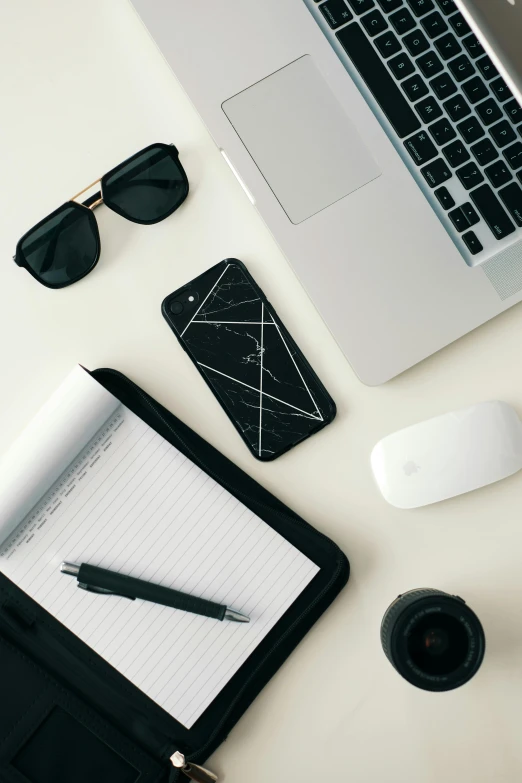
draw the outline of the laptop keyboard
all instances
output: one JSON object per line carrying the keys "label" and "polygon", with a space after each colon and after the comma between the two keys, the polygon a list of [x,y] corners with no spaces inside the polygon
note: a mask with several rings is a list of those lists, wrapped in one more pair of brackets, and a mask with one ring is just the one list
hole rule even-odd
{"label": "laptop keyboard", "polygon": [[410,169],[433,205],[443,209],[443,221],[466,257],[479,256],[468,263],[483,260],[522,235],[522,110],[477,38],[452,0],[314,0],[318,22],[337,48],[336,38],[388,122],[382,123],[395,145],[410,162]]}

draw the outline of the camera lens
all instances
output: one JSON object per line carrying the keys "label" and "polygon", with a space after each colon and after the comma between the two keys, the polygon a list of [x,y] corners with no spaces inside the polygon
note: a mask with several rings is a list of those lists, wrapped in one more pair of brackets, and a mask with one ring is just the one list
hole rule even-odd
{"label": "camera lens", "polygon": [[173,314],[178,315],[182,313],[184,309],[184,308],[183,304],[179,301],[174,301],[170,303],[170,310]]}
{"label": "camera lens", "polygon": [[443,691],[457,688],[472,678],[481,665],[485,650],[485,635],[479,619],[461,598],[434,589],[417,589],[399,596],[388,609],[383,619],[381,629],[381,642],[386,655],[394,667],[407,681],[420,688],[431,691]]}

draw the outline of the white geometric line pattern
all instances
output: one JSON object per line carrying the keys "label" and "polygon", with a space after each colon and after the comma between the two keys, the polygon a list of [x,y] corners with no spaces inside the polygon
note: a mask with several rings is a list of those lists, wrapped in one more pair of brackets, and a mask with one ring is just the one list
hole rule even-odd
{"label": "white geometric line pattern", "polygon": [[185,328],[181,333],[181,337],[183,336],[193,321],[196,316],[218,285],[220,281],[228,269],[230,265],[227,265],[218,279],[198,308],[189,322]]}
{"label": "white geometric line pattern", "polygon": [[262,423],[263,401],[263,370],[264,348],[264,304],[262,301],[261,306],[261,333],[260,356],[260,385],[259,408],[259,428],[258,451],[260,457],[262,453]]}
{"label": "white geometric line pattern", "polygon": [[274,321],[274,324],[287,351],[302,381],[304,386],[307,391],[321,421],[324,420],[313,397],[309,388],[289,348],[285,341],[280,329],[278,325]]}
{"label": "white geometric line pattern", "polygon": [[[316,415],[302,409],[275,396],[263,391],[261,396],[270,398],[299,412],[312,419],[322,422],[323,418],[320,413]],[[237,379],[203,363],[198,361],[197,364],[201,366],[233,381],[254,391],[259,392],[259,389],[251,385]]]}
{"label": "white geometric line pattern", "polygon": [[[231,367],[222,368],[233,371],[232,375],[204,363],[209,360],[205,356],[194,357],[200,368],[214,373],[258,394],[258,399],[249,401],[246,395],[242,401],[244,410],[251,409],[249,416],[245,416],[244,427],[240,419],[234,417],[250,443],[251,448],[256,451],[260,457],[265,453],[269,454],[275,452],[272,443],[288,432],[293,438],[300,428],[295,429],[291,422],[304,418],[318,422],[324,422],[324,418],[279,326],[265,307],[264,302],[243,274],[243,279],[239,279],[235,265],[227,265],[181,333],[183,336],[192,325],[190,341],[197,340],[195,344],[210,356],[221,356],[216,350],[221,344],[219,339],[210,352],[204,347],[214,343],[210,334],[201,331],[196,325],[206,324],[210,327],[222,327],[226,330],[222,338],[227,339],[228,327],[239,326],[247,327],[260,326],[260,332],[249,334],[247,329],[247,337],[254,339],[256,343],[256,351],[250,354],[244,354],[246,360],[240,359],[244,355],[231,352],[225,344],[223,356],[236,357],[245,364],[254,364],[259,366],[258,382],[253,379],[251,370],[247,379],[250,383],[235,377],[236,373]],[[275,381],[278,385],[280,380],[274,373],[274,350],[289,356],[297,375],[291,387],[293,395],[299,390],[298,406],[266,391]],[[245,305],[256,308],[259,303],[261,307],[260,320],[248,320],[248,310]],[[237,312],[229,312],[232,317],[244,312],[247,317],[243,320],[227,320],[223,310],[232,310],[239,307]],[[277,412],[276,402],[288,409],[287,414],[278,423],[278,416],[284,415],[284,410]],[[275,368],[288,366],[288,361],[279,356]],[[231,296],[231,288],[239,285],[239,297]],[[223,277],[228,270],[233,270],[231,278],[222,282]],[[310,399],[313,406],[312,410],[307,410],[306,397]],[[277,337],[272,329],[265,334],[265,327],[275,327],[277,331]],[[231,338],[238,333],[232,328]],[[269,400],[275,401],[272,405],[267,405]],[[269,390],[279,393],[277,388]],[[265,358],[267,347],[270,351]],[[258,407],[258,417],[254,419]],[[255,309],[252,315],[256,318]],[[277,350],[271,346],[278,346]],[[211,301],[206,305],[211,296]]]}

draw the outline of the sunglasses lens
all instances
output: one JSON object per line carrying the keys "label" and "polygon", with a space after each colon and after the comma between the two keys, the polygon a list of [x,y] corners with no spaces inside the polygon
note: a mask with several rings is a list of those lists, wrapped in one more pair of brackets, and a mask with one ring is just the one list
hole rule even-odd
{"label": "sunglasses lens", "polygon": [[64,205],[23,239],[20,249],[26,263],[37,278],[48,285],[58,287],[67,285],[76,281],[88,272],[96,262],[99,252],[99,244],[96,222],[91,212],[85,208],[70,203]]}
{"label": "sunglasses lens", "polygon": [[106,205],[123,216],[131,220],[144,223],[154,223],[163,219],[173,212],[184,200],[188,192],[187,181],[174,149],[165,145],[151,147],[135,156],[107,174],[102,181],[103,198]]}

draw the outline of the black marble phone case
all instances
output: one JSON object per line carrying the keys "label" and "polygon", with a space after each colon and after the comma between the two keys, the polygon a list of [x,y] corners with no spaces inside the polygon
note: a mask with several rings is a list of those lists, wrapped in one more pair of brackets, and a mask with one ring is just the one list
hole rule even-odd
{"label": "black marble phone case", "polygon": [[162,308],[165,318],[256,458],[263,460],[273,459],[333,421],[336,411],[334,402],[302,354],[263,293],[240,261],[233,259],[226,259],[165,299]]}

